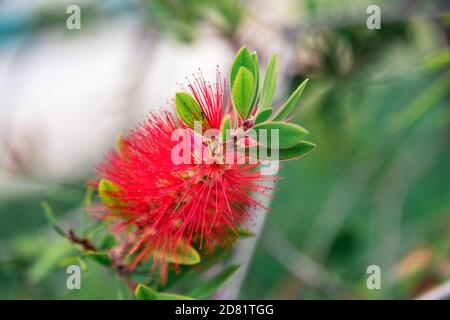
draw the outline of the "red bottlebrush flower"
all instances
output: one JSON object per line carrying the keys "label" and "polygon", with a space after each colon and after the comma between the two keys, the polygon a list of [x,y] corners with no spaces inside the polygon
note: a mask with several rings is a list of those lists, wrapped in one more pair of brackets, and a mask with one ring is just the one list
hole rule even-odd
{"label": "red bottlebrush flower", "polygon": [[188,90],[184,89],[192,94],[192,95],[203,111],[208,124],[209,124],[209,128],[219,129],[224,113],[231,113],[231,104],[226,105],[227,96],[226,91],[226,81],[222,81],[220,72],[217,68],[216,75],[216,81],[213,86],[205,81],[200,71],[198,77],[194,77],[194,81],[188,83]]}
{"label": "red bottlebrush flower", "polygon": [[[225,246],[233,241],[237,234],[236,229],[250,219],[253,211],[261,205],[251,197],[254,192],[265,192],[268,188],[261,184],[264,178],[258,170],[253,170],[258,164],[248,164],[194,163],[196,162],[176,164],[172,161],[172,150],[180,142],[172,140],[172,135],[175,130],[185,127],[175,113],[167,112],[151,113],[148,119],[122,139],[120,149],[110,152],[98,168],[99,177],[107,180],[116,186],[117,190],[111,191],[110,196],[116,200],[106,216],[115,222],[114,231],[125,231],[132,235],[132,244],[129,248],[129,254],[135,254],[131,267],[152,257],[163,266],[163,278],[165,272],[167,255],[191,245],[201,248],[211,249],[219,245]],[[219,71],[214,87],[204,81],[201,76],[188,86],[190,92],[204,113],[210,128],[219,128],[224,115],[231,112],[229,106],[225,107],[227,98]],[[208,147],[200,143],[200,149]]]}

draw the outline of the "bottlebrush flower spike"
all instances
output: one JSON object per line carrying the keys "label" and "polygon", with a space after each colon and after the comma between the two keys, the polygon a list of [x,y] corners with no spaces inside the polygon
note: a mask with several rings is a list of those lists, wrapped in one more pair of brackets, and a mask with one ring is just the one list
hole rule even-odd
{"label": "bottlebrush flower spike", "polygon": [[[131,266],[135,266],[139,261],[148,259],[156,253],[160,253],[157,260],[164,264],[168,255],[179,250],[180,245],[186,248],[189,243],[207,247],[232,243],[237,234],[236,228],[248,220],[252,211],[260,205],[249,195],[254,192],[264,192],[268,189],[260,184],[263,178],[259,172],[253,170],[256,164],[197,164],[192,160],[190,164],[174,164],[172,160],[172,151],[179,142],[172,140],[172,135],[175,130],[182,128],[182,122],[172,112],[152,113],[148,119],[122,139],[120,150],[112,151],[98,168],[98,176],[116,186],[116,190],[109,190],[110,197],[116,200],[114,204],[109,206],[108,218],[117,221],[115,231],[128,230],[131,225],[133,232],[134,242],[128,253],[138,252]],[[197,86],[189,85],[192,94],[206,116],[209,126],[213,128],[219,128],[224,114],[224,91],[217,83],[214,88],[196,79]]]}
{"label": "bottlebrush flower spike", "polygon": [[[245,105],[245,118],[239,113],[227,94],[226,83],[217,70],[216,82],[212,85],[204,80],[201,74],[188,84],[188,89],[176,95],[175,104],[176,113],[169,111],[151,113],[147,120],[142,123],[120,140],[119,148],[110,152],[98,167],[100,194],[107,212],[104,217],[112,221],[112,230],[118,234],[125,234],[129,242],[127,247],[128,256],[132,258],[130,268],[134,267],[140,262],[153,258],[154,266],[161,265],[162,279],[166,277],[168,263],[191,263],[175,258],[189,252],[193,247],[211,251],[218,246],[230,246],[238,236],[238,228],[250,221],[255,210],[264,209],[254,198],[255,193],[265,194],[269,189],[263,182],[268,179],[274,180],[275,176],[263,176],[258,168],[262,161],[239,161],[253,158],[244,152],[244,156],[232,156],[230,161],[226,161],[229,148],[224,148],[225,142],[215,136],[211,137],[204,132],[208,129],[223,130],[226,125],[228,136],[233,151],[240,146],[246,148],[252,145],[244,135],[252,126],[257,112],[257,98],[251,106]],[[232,91],[239,90],[234,96],[241,101],[251,101],[248,97],[258,97],[258,88],[253,81],[250,87],[239,74],[235,80]],[[296,141],[296,145],[282,146],[276,150],[285,159],[299,156],[312,148],[305,147],[306,142]],[[242,49],[236,58],[233,68],[240,70],[256,59],[247,56],[248,50]],[[270,122],[283,133],[284,124],[267,119],[265,123]],[[174,161],[174,155],[182,155],[183,162]],[[177,151],[180,146],[180,136],[184,143],[181,154]],[[255,73],[259,66],[255,64],[250,71]],[[261,134],[255,125],[256,138]],[[239,60],[245,64],[239,68]],[[201,131],[196,130],[199,123]]]}

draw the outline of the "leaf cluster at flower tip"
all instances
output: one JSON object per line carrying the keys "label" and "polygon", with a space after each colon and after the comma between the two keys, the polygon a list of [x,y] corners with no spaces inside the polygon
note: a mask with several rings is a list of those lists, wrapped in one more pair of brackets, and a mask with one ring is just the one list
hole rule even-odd
{"label": "leaf cluster at flower tip", "polygon": [[[256,145],[252,146],[244,145],[249,153],[254,149],[256,157],[260,159],[269,159],[266,152],[260,152],[260,148],[264,147],[271,154],[275,151],[278,156],[278,160],[289,160],[309,153],[316,145],[303,139],[310,133],[305,129],[297,124],[287,122],[289,116],[298,104],[304,90],[308,83],[309,79],[304,80],[285,102],[278,109],[275,114],[272,108],[272,101],[275,94],[277,79],[277,70],[278,62],[276,54],[272,55],[266,67],[263,84],[260,86],[260,69],[258,56],[256,52],[250,52],[246,47],[242,47],[238,52],[231,67],[229,81],[233,110],[223,117],[220,126],[219,136],[221,140],[234,139],[238,140],[244,136],[248,130],[252,129],[256,136]],[[186,92],[178,92],[175,97],[176,113],[188,128],[194,129],[194,123],[198,121],[204,129],[211,127],[197,98]],[[272,130],[278,131],[278,138],[275,145],[270,139]]]}

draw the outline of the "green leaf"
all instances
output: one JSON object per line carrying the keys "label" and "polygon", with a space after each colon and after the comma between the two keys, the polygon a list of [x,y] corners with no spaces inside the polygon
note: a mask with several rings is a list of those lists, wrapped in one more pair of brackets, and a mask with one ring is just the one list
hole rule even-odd
{"label": "green leaf", "polygon": [[270,108],[271,104],[275,91],[276,87],[277,75],[277,55],[274,54],[271,58],[267,66],[262,90],[262,94],[260,104],[261,110],[265,109]]}
{"label": "green leaf", "polygon": [[271,117],[272,113],[272,109],[270,108],[263,110],[259,112],[256,116],[255,121],[255,125],[262,123],[266,121]]}
{"label": "green leaf", "polygon": [[95,188],[89,187],[87,187],[85,195],[83,201],[83,209],[82,214],[81,231],[85,237],[90,219],[90,217],[89,208],[92,202],[93,197],[95,193]]}
{"label": "green leaf", "polygon": [[115,237],[111,234],[106,234],[101,240],[98,246],[97,245],[98,249],[102,250],[106,250],[110,249],[115,246],[117,242]]}
{"label": "green leaf", "polygon": [[158,292],[157,292],[150,288],[142,284],[140,284],[136,287],[134,295],[136,299],[139,300],[193,300],[193,298],[172,293]]}
{"label": "green leaf", "polygon": [[172,293],[157,292],[156,294],[157,300],[194,300],[192,297],[180,295]]}
{"label": "green leaf", "polygon": [[241,67],[243,67],[249,70],[252,74],[253,75],[255,75],[255,61],[253,56],[252,58],[252,55],[246,47],[242,47],[237,53],[231,68],[230,75],[230,87],[233,88],[237,75]]}
{"label": "green leaf", "polygon": [[253,232],[247,229],[241,228],[236,228],[236,230],[240,238],[248,238],[253,237],[256,235]]}
{"label": "green leaf", "polygon": [[103,203],[115,213],[117,213],[120,208],[123,204],[120,200],[114,197],[115,193],[119,192],[120,191],[120,187],[118,186],[106,179],[101,179],[99,184],[98,189],[99,196]]}
{"label": "green leaf", "polygon": [[85,197],[84,195],[83,202],[83,209],[86,210],[88,209],[92,202],[93,197],[95,192],[95,188],[89,187],[86,190]]}
{"label": "green leaf", "polygon": [[227,137],[227,133],[230,129],[231,131],[231,117],[230,115],[226,115],[223,119],[220,126],[220,137],[222,141],[226,141]]}
{"label": "green leaf", "polygon": [[73,256],[77,251],[76,247],[72,244],[65,240],[47,248],[31,267],[29,270],[27,275],[31,283],[35,284],[43,279],[51,272],[57,268],[61,260],[69,256]]}
{"label": "green leaf", "polygon": [[233,103],[236,110],[242,119],[246,119],[250,113],[252,108],[252,100],[254,88],[254,78],[252,74],[247,68],[241,67],[236,77],[236,79],[232,88]]}
{"label": "green leaf", "polygon": [[83,272],[88,272],[88,267],[85,261],[79,256],[76,257],[78,264]]}
{"label": "green leaf", "polygon": [[138,284],[138,285],[135,290],[134,295],[137,300],[157,300],[156,293],[155,291],[148,287],[142,284]]}
{"label": "green leaf", "polygon": [[[315,146],[315,144],[306,141],[302,141],[302,142],[290,147],[278,149],[278,160],[287,160],[299,157],[305,155],[311,151]],[[257,158],[261,160],[268,160],[272,159],[271,155],[272,149],[267,150],[266,154],[261,154],[258,148],[257,153]],[[254,149],[258,147],[254,147],[252,148],[248,148],[247,151],[249,154]]]}
{"label": "green leaf", "polygon": [[65,257],[58,263],[59,267],[66,267],[70,265],[73,265],[78,264],[83,272],[88,272],[88,267],[84,260],[78,255],[74,255],[76,256],[71,256]]}
{"label": "green leaf", "polygon": [[44,209],[46,217],[52,227],[57,233],[63,237],[66,237],[66,233],[64,231],[58,224],[51,208],[46,202],[42,202],[41,205]]}
{"label": "green leaf", "polygon": [[171,263],[186,265],[194,265],[200,263],[201,259],[199,253],[191,246],[187,246],[181,242],[178,247],[176,252],[161,253],[155,252],[154,257],[158,258],[164,255],[165,261]]}
{"label": "green leaf", "polygon": [[74,255],[75,256],[70,256],[62,258],[59,262],[58,265],[60,267],[66,267],[70,265],[77,264],[78,262],[78,256]]}
{"label": "green leaf", "polygon": [[[281,122],[264,122],[266,123],[259,124],[253,127],[257,134],[258,142],[263,145],[271,147],[272,146],[271,135],[272,130],[278,130],[279,135],[278,148],[285,148],[293,146],[297,144],[308,134],[307,130],[297,125],[291,123]],[[262,141],[262,135],[265,130],[266,134],[266,142]]]}
{"label": "green leaf", "polygon": [[250,72],[253,78],[253,84],[251,90],[249,89],[248,95],[251,97],[250,102],[248,106],[249,110],[245,110],[246,114],[244,115],[238,112],[242,118],[246,119],[251,111],[252,107],[257,103],[258,99],[260,77],[259,74],[259,64],[258,57],[256,52],[250,53],[246,47],[242,47],[238,52],[235,58],[231,68],[230,77],[230,86],[233,92],[237,78],[241,68],[244,68]]}
{"label": "green leaf", "polygon": [[450,79],[449,72],[444,72],[444,73],[428,84],[419,92],[415,94],[410,103],[409,103],[403,108],[390,115],[387,121],[387,130],[391,133],[405,129],[415,124],[429,112],[432,108],[437,107],[439,102],[448,94],[448,88],[450,85]]}
{"label": "green leaf", "polygon": [[21,235],[17,235],[14,237],[9,239],[8,248],[12,252],[14,252],[14,257],[20,260],[34,260],[40,256],[49,246],[49,241],[48,234],[42,233],[39,234],[34,232],[35,233],[28,233]]}
{"label": "green leaf", "polygon": [[195,99],[190,95],[184,92],[177,92],[175,98],[176,110],[178,114],[187,127],[194,129],[194,125],[196,121],[202,123],[202,129],[208,129],[210,126],[205,116],[204,115],[203,111]]}
{"label": "green leaf", "polygon": [[211,296],[236,272],[240,265],[230,265],[213,277],[193,290],[190,295],[196,299],[205,299]]}
{"label": "green leaf", "polygon": [[295,107],[298,103],[299,99],[301,96],[305,88],[309,81],[309,79],[305,79],[302,83],[292,94],[282,107],[281,106],[279,110],[276,114],[273,119],[275,121],[280,121],[287,117],[289,114]]}
{"label": "green leaf", "polygon": [[305,155],[311,151],[316,145],[310,142],[304,141],[303,141],[298,144],[288,148],[285,148],[279,149],[279,159],[282,160],[286,160],[299,157]]}
{"label": "green leaf", "polygon": [[259,91],[260,74],[259,69],[260,71],[258,56],[256,52],[253,52],[251,55],[254,64],[254,68],[253,72],[250,68],[254,77],[254,81],[255,83],[254,87],[251,105],[252,107],[257,103]]}
{"label": "green leaf", "polygon": [[102,265],[107,266],[111,266],[111,261],[107,253],[105,252],[97,252],[89,251],[84,254],[84,256]]}

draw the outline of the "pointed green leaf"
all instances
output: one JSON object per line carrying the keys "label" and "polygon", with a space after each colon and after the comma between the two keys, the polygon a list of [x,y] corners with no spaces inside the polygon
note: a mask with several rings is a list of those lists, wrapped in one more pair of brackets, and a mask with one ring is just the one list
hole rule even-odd
{"label": "pointed green leaf", "polygon": [[[278,142],[278,148],[284,148],[296,145],[303,138],[308,134],[307,130],[297,125],[291,123],[281,122],[267,122],[256,125],[252,128],[256,130],[258,141],[260,144],[272,147],[276,145],[276,141],[271,142],[272,130],[278,130],[279,139]],[[263,141],[263,135],[264,131],[266,134],[266,141]]]}
{"label": "pointed green leaf", "polygon": [[213,277],[193,290],[190,295],[191,296],[196,299],[205,299],[211,296],[236,272],[240,265],[230,265]]}
{"label": "pointed green leaf", "polygon": [[300,142],[300,143],[288,148],[285,148],[279,149],[279,159],[282,160],[286,160],[299,157],[305,155],[311,151],[315,146],[315,144],[305,141]]}
{"label": "pointed green leaf", "polygon": [[84,195],[83,202],[83,208],[86,212],[86,209],[88,209],[92,202],[93,197],[95,193],[95,188],[89,187],[86,190],[85,197]]}
{"label": "pointed green leaf", "polygon": [[[251,94],[250,92],[251,98],[249,105],[250,109],[257,103],[259,94],[259,85],[260,81],[259,72],[259,64],[258,57],[256,52],[250,53],[246,47],[242,47],[238,52],[235,58],[231,68],[230,77],[230,85],[232,92],[239,72],[241,68],[245,68],[250,72],[253,77],[253,86]],[[249,109],[249,113],[252,111]]]}
{"label": "pointed green leaf", "polygon": [[270,108],[263,110],[259,112],[256,116],[255,121],[255,125],[262,123],[266,121],[271,117],[272,113],[272,109]]}
{"label": "pointed green leaf", "polygon": [[177,294],[172,293],[158,292],[156,294],[157,300],[195,300],[191,297]]}
{"label": "pointed green leaf", "polygon": [[70,265],[73,265],[78,264],[83,272],[88,272],[88,267],[84,260],[78,255],[74,255],[76,256],[72,256],[64,257],[59,263],[59,267],[63,267],[64,268]]}
{"label": "pointed green leaf", "polygon": [[[302,141],[302,142],[290,147],[278,149],[278,160],[287,160],[300,157],[305,155],[309,153],[315,146],[315,144],[306,141]],[[273,152],[271,149],[267,150],[264,154],[260,152],[259,153],[260,149],[257,149],[257,158],[261,160],[268,160],[272,159],[271,152]],[[258,147],[247,148],[247,153],[254,154],[249,151],[254,148]]]}
{"label": "pointed green leaf", "polygon": [[78,256],[74,255],[75,256],[68,256],[63,258],[59,261],[58,266],[63,268],[68,266],[70,265],[77,264],[78,262]]}
{"label": "pointed green leaf", "polygon": [[223,119],[220,126],[220,137],[222,141],[226,141],[227,137],[227,131],[228,133],[230,129],[231,131],[231,117],[230,115],[226,115]]}
{"label": "pointed green leaf", "polygon": [[237,53],[231,68],[230,75],[230,87],[233,88],[237,75],[241,67],[243,67],[249,70],[254,76],[255,72],[255,61],[249,51],[246,47],[242,47]]}
{"label": "pointed green leaf", "polygon": [[83,206],[82,215],[81,230],[80,230],[85,237],[87,231],[90,219],[90,214],[89,207],[91,206],[92,200],[95,194],[96,190],[95,188],[88,186],[90,187],[87,187],[85,195],[83,199]]}
{"label": "pointed green leaf", "polygon": [[107,253],[105,252],[97,252],[89,251],[84,254],[84,256],[102,265],[107,266],[111,266],[111,261]]}
{"label": "pointed green leaf", "polygon": [[139,283],[135,290],[134,295],[137,300],[157,300],[156,293],[155,291],[148,287],[144,285],[140,284]]}
{"label": "pointed green leaf", "polygon": [[76,256],[78,264],[83,272],[88,272],[88,267],[85,261],[79,256]]}
{"label": "pointed green leaf", "polygon": [[176,294],[172,293],[158,292],[142,284],[138,284],[138,286],[136,287],[134,295],[137,300],[193,300],[193,298],[186,296]]}
{"label": "pointed green leaf", "polygon": [[253,95],[252,99],[251,106],[253,106],[257,103],[259,96],[258,98],[259,92],[260,74],[259,69],[260,71],[258,56],[256,52],[252,52],[251,56],[253,60],[254,66],[253,72],[250,68],[254,77],[254,81],[255,85],[254,86]]}
{"label": "pointed green leaf", "polygon": [[66,233],[63,230],[58,224],[55,218],[52,210],[50,206],[46,202],[42,202],[41,204],[44,209],[46,217],[52,227],[57,233],[63,237],[66,237]]}
{"label": "pointed green leaf", "polygon": [[277,55],[274,54],[271,58],[267,66],[262,90],[262,94],[260,104],[261,110],[265,109],[270,108],[271,104],[275,91],[276,87],[277,75]]}
{"label": "pointed green leaf", "polygon": [[281,106],[279,110],[276,114],[273,119],[275,121],[280,121],[287,117],[291,111],[295,108],[305,88],[309,81],[309,79],[306,79],[292,94],[282,107]]}
{"label": "pointed green leaf", "polygon": [[241,67],[237,75],[232,89],[233,103],[236,110],[242,119],[246,119],[251,112],[252,105],[251,105],[254,87],[254,78],[252,74],[247,68]]}
{"label": "pointed green leaf", "polygon": [[178,114],[187,127],[194,129],[194,122],[202,122],[202,129],[208,129],[210,126],[201,108],[195,99],[190,95],[184,92],[177,92],[175,98],[176,110]]}
{"label": "pointed green leaf", "polygon": [[165,261],[171,263],[186,265],[194,265],[200,263],[201,259],[199,253],[191,246],[186,246],[185,244],[181,243],[178,247],[176,252],[163,253],[155,252],[154,256],[157,258],[164,256]]}
{"label": "pointed green leaf", "polygon": [[114,236],[111,234],[106,234],[101,240],[97,247],[98,249],[102,250],[106,250],[110,249],[115,246],[117,242],[115,236]]}

